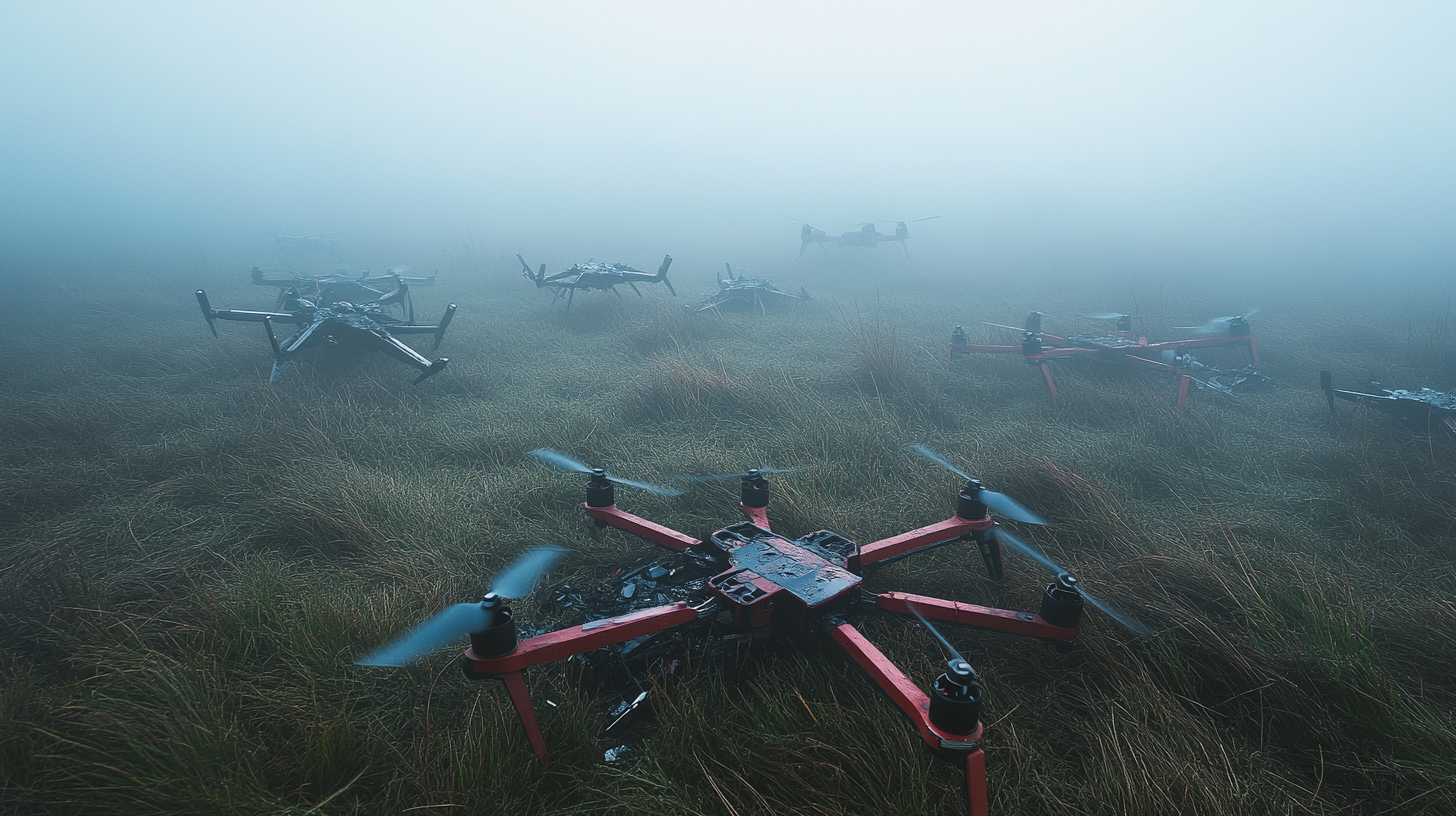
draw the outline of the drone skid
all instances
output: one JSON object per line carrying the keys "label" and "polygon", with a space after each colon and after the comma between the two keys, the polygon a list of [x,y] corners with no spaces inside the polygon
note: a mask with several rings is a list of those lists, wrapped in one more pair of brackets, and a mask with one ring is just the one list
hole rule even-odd
{"label": "drone skid", "polygon": [[[597,525],[610,526],[707,563],[726,565],[702,585],[701,602],[677,601],[601,619],[523,640],[475,640],[460,662],[471,679],[499,679],[504,683],[538,759],[549,755],[525,685],[525,669],[703,621],[731,619],[735,631],[755,636],[776,633],[797,642],[824,633],[873,681],[910,720],[931,750],[965,770],[969,813],[976,816],[988,814],[988,793],[980,716],[980,696],[948,698],[939,675],[928,694],[844,618],[854,612],[872,609],[1060,642],[1077,638],[1081,596],[1075,596],[1071,617],[1061,614],[1061,625],[1040,615],[895,592],[874,595],[862,589],[862,568],[883,563],[956,540],[974,540],[999,574],[1000,546],[994,523],[981,499],[979,482],[969,481],[958,494],[957,514],[946,520],[863,546],[829,530],[816,531],[791,541],[773,532],[767,514],[769,483],[755,470],[743,478],[739,510],[747,520],[718,529],[705,541],[624,511],[615,505],[612,480],[598,470],[587,483],[587,500],[581,508]],[[485,654],[495,644],[496,654]]]}

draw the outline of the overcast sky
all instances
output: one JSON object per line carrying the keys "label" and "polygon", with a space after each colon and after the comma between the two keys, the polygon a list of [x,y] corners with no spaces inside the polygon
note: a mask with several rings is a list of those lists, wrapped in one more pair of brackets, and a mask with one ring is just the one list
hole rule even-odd
{"label": "overcast sky", "polygon": [[1456,2],[990,2],[986,3],[465,3],[457,4],[6,2],[0,8],[0,238],[12,247],[66,233],[111,231],[239,242],[285,233],[397,233],[453,243],[465,232],[510,246],[568,232],[578,244],[627,242],[673,252],[672,243],[721,238],[782,242],[797,253],[795,217],[835,232],[865,220],[944,216],[919,229],[916,237],[1003,258],[1055,244],[1062,253],[1140,251],[1295,269],[1376,263],[1451,270],[1456,247]]}

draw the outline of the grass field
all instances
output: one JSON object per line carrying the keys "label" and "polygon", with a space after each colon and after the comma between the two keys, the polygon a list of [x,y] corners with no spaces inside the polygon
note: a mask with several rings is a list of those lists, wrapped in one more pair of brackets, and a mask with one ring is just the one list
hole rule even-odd
{"label": "grass field", "polygon": [[[994,814],[1456,813],[1456,448],[1436,430],[1403,426],[1345,404],[1332,419],[1316,386],[1323,367],[1343,385],[1456,386],[1456,327],[1451,289],[1309,296],[1247,281],[1222,294],[1134,279],[1105,290],[1073,279],[1007,284],[936,269],[866,277],[876,258],[827,254],[799,265],[730,261],[817,298],[798,310],[703,319],[682,311],[722,264],[678,259],[671,274],[682,297],[582,294],[568,318],[501,258],[468,252],[442,262],[437,288],[415,290],[421,319],[461,306],[440,350],[450,368],[416,388],[410,370],[383,357],[318,353],[273,387],[262,329],[231,323],[212,339],[191,295],[201,285],[219,308],[266,308],[270,294],[245,282],[251,258],[98,264],[17,258],[0,384],[0,811],[12,813],[370,813],[917,814],[965,812],[960,772],[933,759],[898,713],[831,648],[763,648],[730,669],[706,665],[657,695],[657,717],[628,733],[626,760],[603,763],[607,700],[564,663],[528,675],[553,759],[536,763],[500,684],[467,682],[446,651],[408,669],[363,669],[351,661],[439,607],[479,596],[494,571],[539,540],[572,550],[548,582],[590,582],[653,550],[617,532],[595,536],[578,510],[582,478],[545,469],[524,453],[544,446],[646,481],[762,465],[811,467],[778,479],[771,517],[790,537],[829,527],[862,543],[942,519],[952,511],[956,478],[903,451],[909,441],[927,444],[1053,522],[1017,531],[1156,633],[1144,641],[1091,612],[1073,651],[971,629],[946,629],[988,683],[986,748]],[[1197,394],[1183,417],[1172,412],[1176,383],[1157,374],[1063,368],[1058,403],[1019,359],[942,359],[952,325],[990,339],[982,320],[1017,324],[1025,312],[1135,310],[1148,337],[1251,306],[1266,370],[1282,384],[1233,406]],[[1010,553],[1005,582],[988,582],[973,548],[951,545],[872,573],[866,585],[1034,611],[1049,574]],[[669,498],[618,488],[621,507],[698,535],[738,519],[732,483]],[[926,631],[895,617],[862,617],[860,627],[913,677],[929,679],[942,655]]]}

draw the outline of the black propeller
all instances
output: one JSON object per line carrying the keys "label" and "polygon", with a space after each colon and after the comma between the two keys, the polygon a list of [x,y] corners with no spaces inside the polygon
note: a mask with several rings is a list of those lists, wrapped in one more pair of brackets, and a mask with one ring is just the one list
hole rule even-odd
{"label": "black propeller", "polygon": [[645,490],[662,496],[675,496],[682,495],[683,491],[619,477],[590,467],[559,452],[547,449],[537,449],[529,452],[530,455],[548,465],[563,471],[576,472],[592,475],[598,473],[605,478],[616,483]]}
{"label": "black propeller", "polygon": [[[1014,520],[1046,526],[1046,521],[1029,510],[1008,495],[980,488],[978,499],[993,511]],[[907,449],[924,457],[944,467],[967,481],[977,481],[925,446],[918,444],[908,444]]]}
{"label": "black propeller", "polygon": [[379,649],[355,662],[364,666],[403,666],[463,636],[482,631],[490,627],[503,598],[516,599],[528,595],[541,575],[565,553],[565,549],[552,545],[543,545],[531,549],[497,575],[491,585],[490,591],[480,602],[456,604],[445,609]]}
{"label": "black propeller", "polygon": [[1078,585],[1077,579],[1042,553],[999,526],[995,529],[1000,539],[1025,555],[1062,577],[1063,583],[1076,588],[1085,600],[1139,636],[1146,637],[1151,634],[1150,630],[1141,623],[1092,596]]}

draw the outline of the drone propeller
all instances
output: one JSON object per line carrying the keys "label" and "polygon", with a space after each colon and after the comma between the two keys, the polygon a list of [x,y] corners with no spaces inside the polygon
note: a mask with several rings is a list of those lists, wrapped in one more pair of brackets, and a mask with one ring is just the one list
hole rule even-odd
{"label": "drone propeller", "polygon": [[[547,449],[537,449],[529,452],[530,455],[548,465],[564,471],[582,473],[591,475],[598,471],[559,452]],[[619,477],[603,472],[603,476],[612,482],[645,490],[662,496],[675,496],[682,495],[683,491]]]}
{"label": "drone propeller", "polygon": [[953,672],[959,675],[964,675],[972,678],[976,677],[976,672],[972,666],[938,630],[929,620],[924,617],[914,604],[907,601],[905,605],[938,641],[951,657],[948,663]]}
{"label": "drone propeller", "polygon": [[938,216],[934,216],[917,219],[910,220],[902,223],[916,223],[940,218],[943,216],[936,215]]}
{"label": "drone propeller", "polygon": [[443,610],[383,647],[356,661],[357,666],[400,666],[417,659],[465,635],[483,631],[491,626],[502,598],[516,599],[524,597],[530,593],[539,577],[565,553],[565,549],[554,545],[543,545],[531,549],[495,576],[489,592],[480,602],[456,604]]}
{"label": "drone propeller", "polygon": [[1108,313],[1088,314],[1083,314],[1082,317],[1090,319],[1101,320],[1111,320],[1113,321],[1138,318],[1139,316],[1122,313],[1118,313],[1106,312]]}
{"label": "drone propeller", "polygon": [[[998,537],[1023,554],[1060,576],[1064,574],[1073,586],[1077,586],[1076,578],[1039,551],[1019,539],[998,525],[997,530]],[[1138,621],[1097,599],[1078,586],[1079,591],[1084,599],[1137,635],[1145,637],[1150,636],[1150,630]]]}
{"label": "drone propeller", "polygon": [[[991,510],[1014,520],[1046,526],[1046,521],[1026,508],[1009,496],[982,488],[979,492],[979,500]],[[971,477],[925,446],[918,444],[909,444],[905,448],[939,464],[967,481],[975,481]]]}
{"label": "drone propeller", "polygon": [[752,469],[746,472],[731,473],[697,476],[676,475],[670,477],[670,480],[689,483],[726,481],[745,478],[751,475],[791,473],[806,470],[810,466],[800,466],[791,468],[775,468],[761,467]]}
{"label": "drone propeller", "polygon": [[1023,333],[1027,330],[1022,327],[996,323],[986,321],[982,321],[983,324],[989,326],[1002,328],[1014,331],[1019,333]]}
{"label": "drone propeller", "polygon": [[1245,321],[1261,309],[1254,307],[1240,315],[1220,317],[1212,319],[1208,323],[1194,327],[1173,327],[1177,330],[1191,331],[1202,334],[1209,334],[1228,330],[1234,323]]}

